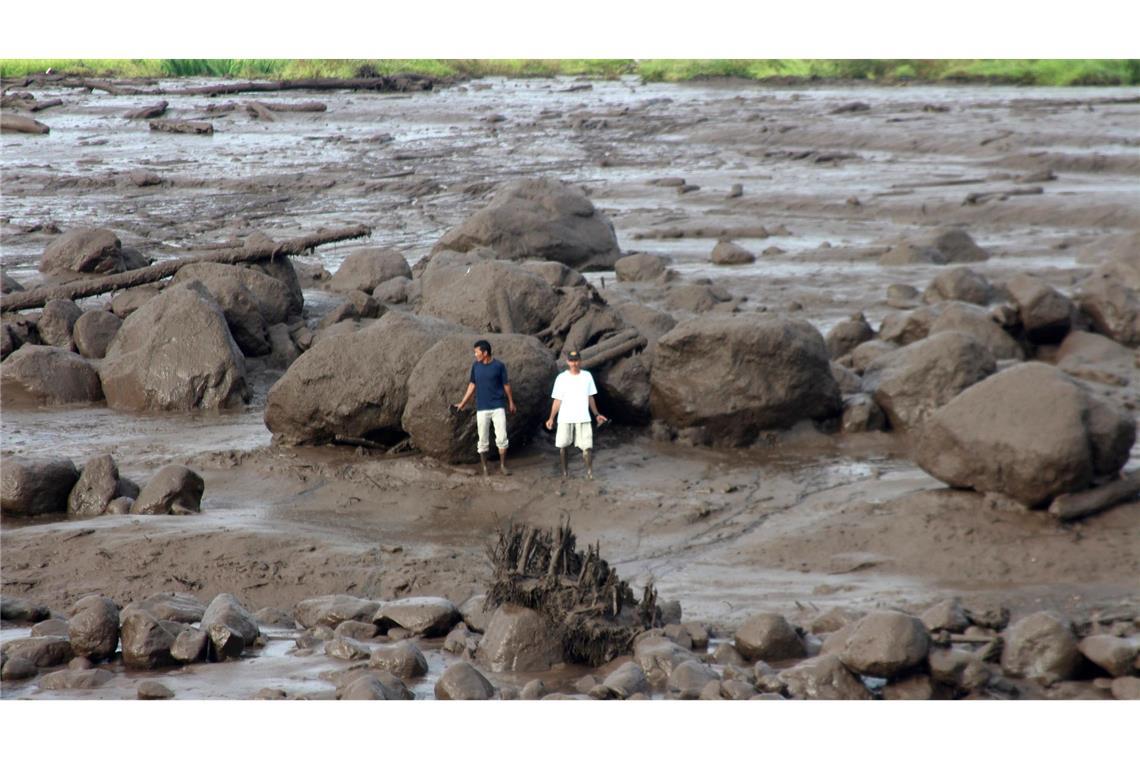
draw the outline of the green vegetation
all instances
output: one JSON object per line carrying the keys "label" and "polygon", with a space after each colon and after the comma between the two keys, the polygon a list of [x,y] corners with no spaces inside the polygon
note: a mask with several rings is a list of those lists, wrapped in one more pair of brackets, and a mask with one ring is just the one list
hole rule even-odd
{"label": "green vegetation", "polygon": [[913,81],[926,82],[954,81],[1053,86],[1088,85],[1140,85],[1140,60],[1037,59],[941,60],[857,59],[664,59],[644,60],[622,59],[379,59],[375,60],[321,59],[300,60],[280,59],[0,59],[0,76],[15,77],[49,70],[77,75],[128,78],[205,77],[265,79],[342,78],[412,73],[443,78],[579,76],[610,79],[623,75],[638,75],[646,81],[679,82],[710,78],[733,77],[759,81],[856,80],[890,83]]}

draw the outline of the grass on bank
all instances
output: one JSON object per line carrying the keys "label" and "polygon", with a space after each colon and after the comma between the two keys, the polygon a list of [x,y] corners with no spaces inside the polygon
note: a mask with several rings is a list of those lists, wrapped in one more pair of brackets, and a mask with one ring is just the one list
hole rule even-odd
{"label": "grass on bank", "polygon": [[443,78],[583,76],[610,79],[633,74],[647,81],[681,82],[699,79],[730,77],[761,81],[851,80],[888,83],[915,82],[977,82],[1048,86],[1140,84],[1140,60],[1076,59],[899,60],[895,59],[593,59],[251,59],[0,59],[0,77],[15,77],[52,70],[75,75],[129,78],[206,77],[266,79],[337,78],[413,73]]}

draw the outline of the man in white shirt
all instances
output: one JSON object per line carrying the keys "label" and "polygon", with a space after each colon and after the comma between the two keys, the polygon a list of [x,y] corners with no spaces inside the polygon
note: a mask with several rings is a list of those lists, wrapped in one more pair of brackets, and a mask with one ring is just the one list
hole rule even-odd
{"label": "man in white shirt", "polygon": [[553,401],[550,415],[545,424],[548,430],[553,429],[557,418],[556,444],[560,452],[561,475],[564,480],[568,475],[567,448],[574,444],[582,451],[587,470],[587,478],[593,480],[592,462],[593,434],[591,425],[590,412],[595,415],[598,425],[604,424],[608,419],[598,411],[595,400],[597,390],[591,372],[581,369],[581,357],[578,351],[569,351],[566,358],[568,369],[557,375],[552,392]]}

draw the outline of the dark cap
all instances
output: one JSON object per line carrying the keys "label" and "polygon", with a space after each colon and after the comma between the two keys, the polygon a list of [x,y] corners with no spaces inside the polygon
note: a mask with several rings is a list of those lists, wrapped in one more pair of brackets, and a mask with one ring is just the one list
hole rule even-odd
{"label": "dark cap", "polygon": [[580,361],[581,357],[579,351],[573,350],[568,352],[566,356],[568,361]]}

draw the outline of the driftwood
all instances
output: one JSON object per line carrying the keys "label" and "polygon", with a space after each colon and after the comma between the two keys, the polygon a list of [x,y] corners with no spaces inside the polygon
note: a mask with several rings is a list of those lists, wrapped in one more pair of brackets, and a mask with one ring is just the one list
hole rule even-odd
{"label": "driftwood", "polygon": [[53,299],[78,299],[158,281],[171,276],[186,265],[205,262],[231,264],[259,261],[285,255],[297,255],[323,244],[370,236],[372,229],[364,224],[317,233],[276,243],[271,242],[217,251],[198,256],[163,262],[143,268],[95,279],[39,288],[5,295],[0,299],[0,313],[41,307]]}
{"label": "driftwood", "polygon": [[301,79],[297,80],[256,82],[252,81],[168,90],[161,90],[162,94],[181,95],[228,95],[251,92],[272,92],[290,90],[364,90],[401,92],[433,89],[435,82],[432,78],[411,74],[391,76],[337,79]]}
{"label": "driftwood", "polygon": [[50,128],[46,125],[29,117],[7,114],[0,114],[0,132],[6,133],[49,134]]}
{"label": "driftwood", "polygon": [[487,608],[509,603],[536,610],[545,617],[561,639],[565,660],[597,666],[628,652],[636,635],[659,623],[660,611],[656,604],[656,593],[651,585],[646,587],[641,602],[637,604],[630,588],[600,556],[600,545],[588,546],[584,552],[576,550],[576,538],[567,523],[554,530],[542,530],[528,525],[512,525],[499,533],[497,543],[488,549],[495,576],[487,595]]}
{"label": "driftwood", "polygon": [[1124,475],[1119,479],[1093,489],[1078,493],[1064,494],[1055,498],[1048,509],[1049,513],[1063,521],[1078,519],[1107,509],[1123,501],[1136,497],[1140,492],[1140,469]]}
{"label": "driftwood", "polygon": [[149,119],[161,116],[166,112],[168,105],[167,100],[162,100],[154,104],[130,111],[123,117],[127,119]]}
{"label": "driftwood", "polygon": [[272,112],[323,112],[327,111],[327,106],[323,103],[315,101],[311,101],[294,103],[281,103],[257,101],[250,101],[249,105],[254,103]]}
{"label": "driftwood", "polygon": [[1026,188],[1015,188],[1003,190],[986,192],[972,193],[968,194],[963,202],[963,205],[973,205],[980,204],[995,198],[1003,200],[1011,196],[1026,195],[1036,195],[1043,194],[1044,190],[1040,185]]}
{"label": "driftwood", "polygon": [[180,120],[170,120],[162,119],[149,122],[150,130],[174,133],[212,135],[214,131],[212,123],[202,121]]}
{"label": "driftwood", "polygon": [[245,104],[247,112],[252,116],[263,121],[272,122],[277,120],[273,113],[264,104],[254,101],[250,101]]}
{"label": "driftwood", "polygon": [[598,343],[581,351],[582,360],[581,367],[588,370],[601,366],[610,361],[624,356],[647,345],[647,339],[634,328],[629,328],[609,337]]}

